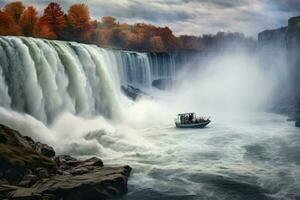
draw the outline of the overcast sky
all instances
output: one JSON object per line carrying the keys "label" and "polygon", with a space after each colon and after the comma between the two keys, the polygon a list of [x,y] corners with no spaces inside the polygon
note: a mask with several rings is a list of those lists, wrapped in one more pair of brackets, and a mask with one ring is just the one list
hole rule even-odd
{"label": "overcast sky", "polygon": [[[98,19],[104,16],[111,15],[116,17],[121,22],[127,22],[131,23],[140,22],[144,22],[162,26],[168,26],[173,30],[176,35],[187,34],[200,35],[206,33],[214,33],[221,31],[243,32],[247,35],[256,37],[257,33],[263,30],[285,26],[289,17],[300,15],[300,0],[84,0],[80,1],[72,0],[55,0],[60,3],[66,12],[70,4],[77,3],[85,3],[89,5],[90,11],[93,18]],[[26,5],[34,5],[39,8],[40,14],[44,8],[50,1],[44,0],[23,0]],[[8,0],[0,0],[0,5],[2,8],[4,4],[12,1]]]}

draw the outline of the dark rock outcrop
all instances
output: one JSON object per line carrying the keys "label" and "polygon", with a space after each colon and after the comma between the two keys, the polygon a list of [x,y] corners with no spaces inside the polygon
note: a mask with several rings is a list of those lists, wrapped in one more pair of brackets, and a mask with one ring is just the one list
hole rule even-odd
{"label": "dark rock outcrop", "polygon": [[157,79],[152,82],[152,86],[158,89],[162,90],[166,90],[171,88],[172,84],[172,80],[170,79]]}
{"label": "dark rock outcrop", "polygon": [[271,30],[264,31],[259,34],[258,39],[260,57],[264,67],[268,68],[279,69],[285,69],[285,80],[281,80],[278,84],[279,85],[278,92],[274,99],[278,99],[275,103],[275,111],[279,111],[281,113],[289,115],[290,118],[295,118],[300,115],[300,91],[299,89],[300,71],[300,16],[289,19],[288,26],[279,29]]}
{"label": "dark rock outcrop", "polygon": [[296,116],[298,117],[295,117],[294,122],[295,120],[295,127],[300,127],[300,116]]}
{"label": "dark rock outcrop", "polygon": [[35,144],[31,138],[27,137],[23,137],[20,133],[5,126],[0,125],[0,174],[3,173],[3,177],[9,182],[14,183],[20,181],[23,177],[28,171],[32,171],[37,168],[46,168],[50,171],[56,171],[56,166],[54,161],[48,157],[35,150]]}
{"label": "dark rock outcrop", "polygon": [[123,86],[122,84],[121,89],[125,95],[135,101],[136,100],[141,97],[144,96],[149,96],[148,94],[139,89],[129,85],[125,86]]}
{"label": "dark rock outcrop", "polygon": [[42,143],[33,141],[31,138],[22,136],[20,133],[0,124],[0,199],[35,200],[80,200],[107,199],[125,194],[127,191],[127,180],[130,174],[131,169],[129,166],[113,167],[104,167],[101,159],[95,157],[82,161],[68,155],[55,156],[55,152],[52,147]]}

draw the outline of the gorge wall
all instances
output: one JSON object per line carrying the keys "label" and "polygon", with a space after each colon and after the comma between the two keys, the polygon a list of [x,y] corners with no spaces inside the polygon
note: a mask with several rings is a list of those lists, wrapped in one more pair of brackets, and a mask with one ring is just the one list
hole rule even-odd
{"label": "gorge wall", "polygon": [[262,65],[266,69],[276,70],[281,75],[274,78],[279,79],[278,89],[275,98],[278,99],[276,103],[277,111],[289,114],[294,116],[294,117],[300,114],[300,91],[299,89],[300,71],[300,16],[291,18],[288,22],[288,26],[273,30],[267,30],[259,33],[258,38],[258,50],[260,58]]}

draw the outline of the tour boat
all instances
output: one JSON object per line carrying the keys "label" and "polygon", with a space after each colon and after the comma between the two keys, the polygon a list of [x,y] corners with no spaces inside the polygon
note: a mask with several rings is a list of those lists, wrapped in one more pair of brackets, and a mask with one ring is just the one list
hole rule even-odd
{"label": "tour boat", "polygon": [[178,114],[176,119],[175,120],[175,124],[177,128],[203,128],[205,127],[211,122],[209,118],[199,117],[196,116],[195,113],[180,113],[182,114]]}

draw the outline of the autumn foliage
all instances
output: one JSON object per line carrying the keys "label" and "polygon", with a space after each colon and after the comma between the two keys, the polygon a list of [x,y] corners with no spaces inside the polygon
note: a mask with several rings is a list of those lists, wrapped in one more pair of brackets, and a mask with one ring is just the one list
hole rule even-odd
{"label": "autumn foliage", "polygon": [[9,15],[5,12],[0,11],[0,35],[5,35],[3,36],[10,35],[16,36],[21,35],[20,31],[20,27],[18,26],[17,25],[13,17]]}
{"label": "autumn foliage", "polygon": [[41,34],[40,37],[46,36],[45,38],[49,38],[47,36],[49,35],[53,35],[54,37],[55,38],[50,38],[48,39],[54,39],[59,37],[62,33],[62,31],[65,25],[64,13],[61,8],[59,4],[52,2],[45,8],[43,16],[40,18],[38,24],[41,29],[43,29],[43,31],[48,31],[50,32],[45,35]]}
{"label": "autumn foliage", "polygon": [[25,6],[21,3],[23,2],[18,1],[17,2],[13,2],[6,5],[4,9],[4,12],[11,16],[15,22],[16,23],[18,24],[22,14],[25,8]]}
{"label": "autumn foliage", "polygon": [[32,6],[25,7],[20,0],[15,2],[8,3],[0,12],[0,35],[13,35],[17,36],[21,35],[29,37],[36,37],[52,39],[75,41],[86,43],[92,43],[100,46],[130,50],[143,51],[162,52],[178,50],[200,50],[219,46],[234,41],[252,44],[252,40],[239,33],[225,33],[221,32],[215,35],[204,35],[199,37],[186,35],[176,37],[169,27],[158,27],[150,24],[140,23],[133,24],[119,23],[115,17],[111,16],[104,16],[99,21],[91,19],[89,9],[86,4],[77,4],[71,5],[66,14],[58,3],[52,2],[48,4],[41,16],[39,16],[37,10]]}
{"label": "autumn foliage", "polygon": [[20,19],[20,20],[19,24],[21,29],[24,36],[35,36],[37,31],[38,14],[35,8],[31,6],[29,6],[24,11]]}
{"label": "autumn foliage", "polygon": [[93,30],[92,23],[90,15],[88,6],[84,4],[75,4],[70,7],[68,12],[67,19],[67,23],[69,32],[69,36],[75,40],[77,37],[77,40],[82,41],[90,41]]}

